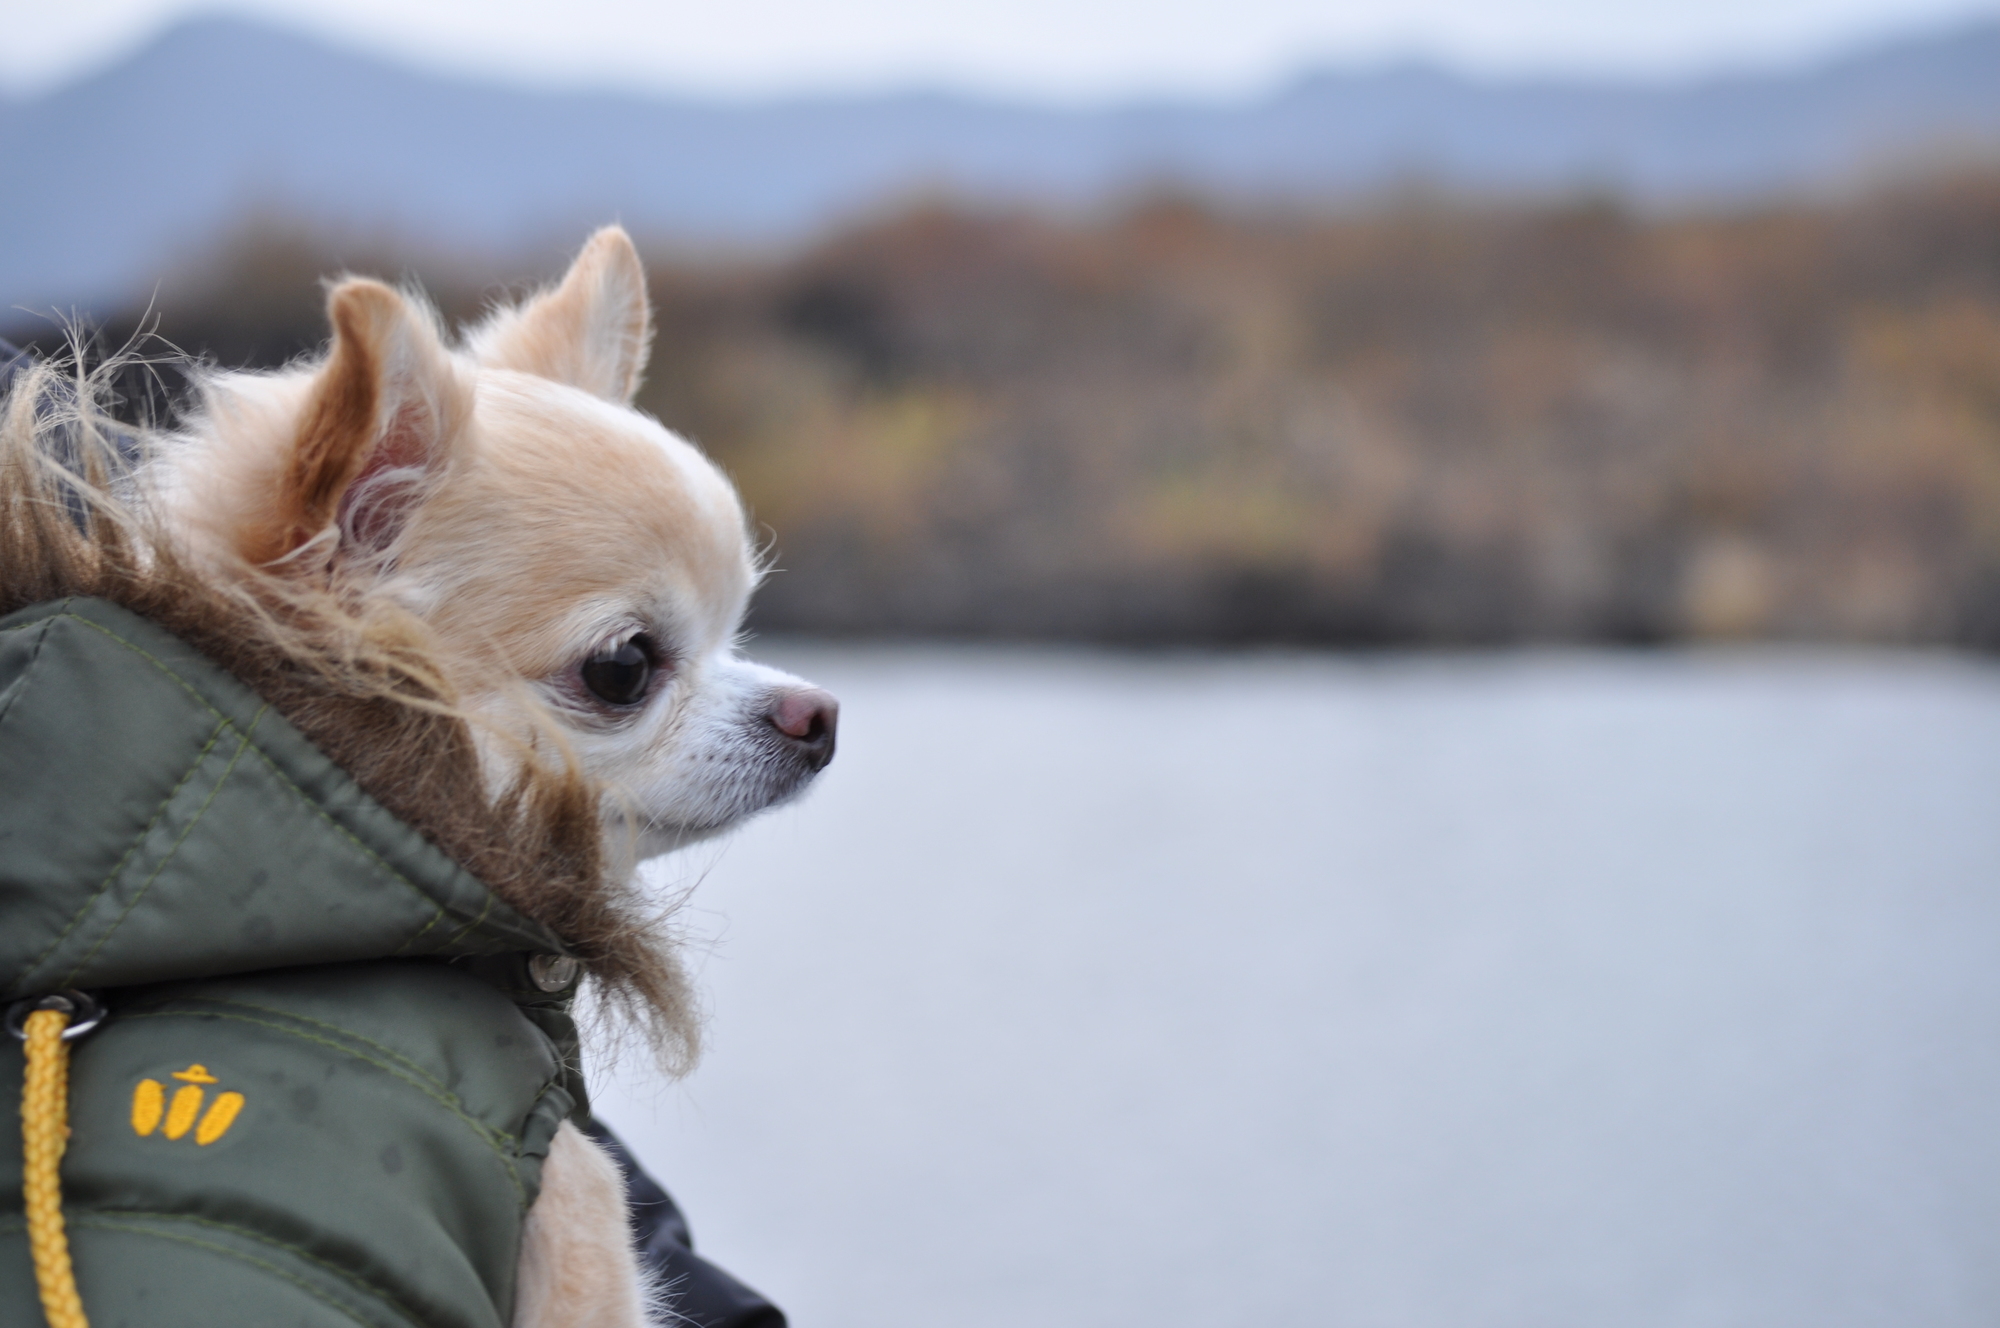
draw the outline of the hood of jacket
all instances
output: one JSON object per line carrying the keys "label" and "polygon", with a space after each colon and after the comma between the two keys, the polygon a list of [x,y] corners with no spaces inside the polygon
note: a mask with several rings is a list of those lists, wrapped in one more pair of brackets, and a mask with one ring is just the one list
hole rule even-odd
{"label": "hood of jacket", "polygon": [[68,988],[91,990],[339,962],[566,950],[551,930],[517,912],[410,825],[390,813],[260,697],[159,625],[105,600],[76,598],[41,604],[0,620],[0,918],[0,994],[10,1000]]}

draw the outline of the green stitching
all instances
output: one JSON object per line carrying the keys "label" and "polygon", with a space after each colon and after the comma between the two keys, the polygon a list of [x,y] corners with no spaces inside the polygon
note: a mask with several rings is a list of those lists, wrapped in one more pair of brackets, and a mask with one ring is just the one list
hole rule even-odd
{"label": "green stitching", "polygon": [[[394,1293],[352,1271],[300,1247],[252,1229],[188,1214],[119,1209],[67,1210],[68,1220],[76,1226],[124,1231],[194,1244],[202,1248],[217,1248],[261,1267],[271,1267],[246,1255],[145,1226],[110,1222],[104,1215],[168,1224],[186,1223],[224,1231],[291,1254],[385,1302],[416,1324],[423,1320]],[[0,1217],[0,1234],[23,1234],[27,1230],[24,1217]],[[352,1312],[329,1300],[331,1305],[352,1317]],[[309,1286],[303,1286],[310,1294],[320,1295]]]}
{"label": "green stitching", "polygon": [[467,936],[483,926],[496,898],[489,888],[486,893],[486,898],[479,913],[473,920],[462,927],[450,938],[445,943],[447,947],[457,944]]}
{"label": "green stitching", "polygon": [[297,799],[368,858],[417,895],[420,900],[431,907],[434,915],[403,946],[408,946],[447,916],[447,906],[387,862],[362,840],[332,818],[318,802],[310,797],[260,748],[253,748],[254,754],[261,760],[272,775],[289,789]]}
{"label": "green stitching", "polygon": [[[488,889],[480,911],[472,921],[463,926],[443,943],[443,948],[449,948],[471,932],[482,926],[495,901],[492,891]],[[442,916],[441,912],[438,917],[434,917],[424,928],[414,935],[395,951],[394,955],[400,955],[430,930]]]}
{"label": "green stitching", "polygon": [[[329,815],[316,801],[306,795],[260,747],[253,747],[254,753],[295,796],[338,833],[348,840],[365,855],[435,910],[434,918],[404,943],[404,948],[412,944],[447,914],[446,907]],[[150,663],[203,707],[233,728],[233,721],[162,660],[109,628],[74,613],[61,613],[51,617],[68,617],[112,639]],[[479,882],[487,898],[477,925],[483,925],[485,912],[490,911],[493,896],[490,888]]]}
{"label": "green stitching", "polygon": [[391,953],[393,957],[402,955],[412,946],[432,929],[444,916],[444,910],[440,907],[427,922],[409,937]]}
{"label": "green stitching", "polygon": [[520,1141],[511,1134],[485,1125],[464,1111],[455,1096],[438,1092],[395,1067],[333,1040],[268,1020],[221,1012],[204,1015],[167,1010],[121,1012],[122,1019],[163,1018],[208,1018],[229,1019],[261,1027],[317,1045],[325,1047],[374,1067],[414,1088],[457,1118],[480,1138],[501,1164],[524,1209],[527,1201],[525,1188],[515,1171],[512,1157],[501,1145],[501,1140],[514,1145],[517,1154]]}
{"label": "green stitching", "polygon": [[290,1271],[238,1249],[186,1235],[135,1224],[115,1222],[92,1216],[73,1219],[78,1227],[123,1232],[186,1244],[240,1260],[292,1284],[337,1312],[366,1328],[379,1328],[380,1321],[365,1317],[354,1307],[343,1304]]}
{"label": "green stitching", "polygon": [[391,1291],[342,1266],[320,1257],[301,1247],[249,1228],[184,1213],[164,1213],[145,1210],[97,1209],[88,1211],[87,1220],[103,1215],[150,1220],[167,1223],[182,1222],[228,1232],[289,1253],[324,1270],[357,1288],[386,1302],[415,1323],[422,1323],[422,1316],[405,1304]]}
{"label": "green stitching", "polygon": [[[260,1019],[245,1015],[220,1012],[205,1014],[197,1012],[157,1008],[121,1012],[120,1018],[211,1018],[230,1019],[268,1029],[331,1049],[375,1067],[416,1089],[447,1110],[480,1135],[498,1152],[495,1135],[513,1142],[513,1136],[494,1129],[475,1119],[462,1109],[462,1100],[433,1081],[426,1085],[427,1073],[411,1074],[393,1065],[330,1038],[286,1026],[277,1020],[293,1018],[283,1012],[273,1012],[278,1018]],[[202,1004],[224,1004],[218,1001],[201,1001]],[[338,1031],[337,1026],[321,1025]]]}
{"label": "green stitching", "polygon": [[83,904],[62,932],[29,963],[17,981],[17,990],[26,989],[32,977],[84,919],[97,901],[114,883],[134,854],[138,851],[180,791],[199,770],[225,730],[231,727],[224,716],[188,769],[161,803],[151,818],[135,838],[111,872]]}
{"label": "green stitching", "polygon": [[[260,747],[254,751],[271,771],[296,797],[392,876],[416,894],[441,916],[445,907],[420,886],[385,861],[368,846],[339,824],[280,769]],[[67,615],[115,641],[146,660],[171,679],[201,705],[233,727],[233,721],[169,666],[146,650],[108,628],[77,615]]]}
{"label": "green stitching", "polygon": [[33,646],[30,657],[22,672],[20,687],[8,701],[5,707],[0,707],[0,723],[4,723],[4,719],[27,689],[40,653],[47,640],[53,622],[53,618],[38,623],[28,624],[6,630],[11,631],[25,630],[37,626],[42,628],[42,635]]}
{"label": "green stitching", "polygon": [[169,996],[153,1008],[157,1009],[168,1004],[209,1004],[257,1011],[337,1033],[369,1047],[401,1063],[414,1073],[428,1080],[455,1101],[460,1101],[440,1079],[430,1073],[421,1063],[371,1038],[343,1026],[280,1008],[263,1006],[252,1002],[215,997],[195,996]]}
{"label": "green stitching", "polygon": [[232,756],[194,816],[159,861],[151,874],[109,928],[58,985],[65,987],[72,986],[84,968],[116,932],[148,892],[190,834],[205,816],[250,744],[250,737],[264,713],[268,710],[268,706],[260,709],[240,738],[238,751]]}

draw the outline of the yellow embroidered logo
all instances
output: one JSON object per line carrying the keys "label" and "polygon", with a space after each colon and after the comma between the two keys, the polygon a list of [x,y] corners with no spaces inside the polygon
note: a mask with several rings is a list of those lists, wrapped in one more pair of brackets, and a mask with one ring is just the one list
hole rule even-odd
{"label": "yellow embroidered logo", "polygon": [[168,1101],[165,1085],[150,1077],[138,1083],[132,1099],[131,1122],[136,1134],[145,1138],[158,1130],[169,1140],[179,1140],[193,1130],[195,1143],[206,1146],[225,1135],[246,1102],[242,1093],[227,1091],[218,1094],[204,1115],[202,1108],[206,1092],[204,1086],[220,1082],[203,1065],[193,1063],[187,1069],[173,1073],[170,1077],[183,1082]]}

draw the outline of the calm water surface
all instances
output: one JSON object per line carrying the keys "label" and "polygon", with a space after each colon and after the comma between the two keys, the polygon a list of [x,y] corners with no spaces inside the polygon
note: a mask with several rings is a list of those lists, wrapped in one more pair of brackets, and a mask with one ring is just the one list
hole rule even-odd
{"label": "calm water surface", "polygon": [[702,879],[690,914],[712,1017],[707,1061],[679,1087],[632,1076],[603,1090],[602,1107],[688,1208],[700,1248],[785,1305],[796,1328],[1216,1328],[1315,1324],[1424,1328],[1698,1325],[1994,1325],[2000,1303],[2000,667],[1911,656],[1559,656],[1357,661],[1311,657],[1149,658],[1030,652],[792,647],[763,653],[842,694],[841,755],[808,801],[669,866],[672,880]]}

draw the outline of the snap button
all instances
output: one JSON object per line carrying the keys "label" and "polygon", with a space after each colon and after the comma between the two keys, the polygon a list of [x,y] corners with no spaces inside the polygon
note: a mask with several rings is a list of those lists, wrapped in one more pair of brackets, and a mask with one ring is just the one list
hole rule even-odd
{"label": "snap button", "polygon": [[581,966],[578,960],[567,956],[551,954],[535,954],[528,959],[528,968],[530,979],[539,990],[551,993],[561,991],[572,985],[579,975]]}

